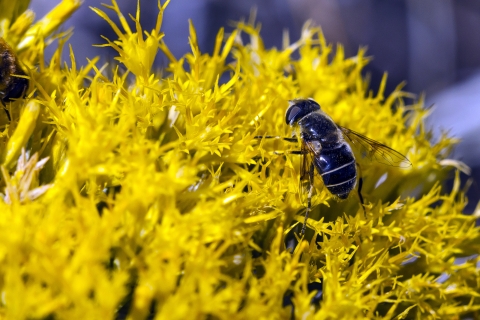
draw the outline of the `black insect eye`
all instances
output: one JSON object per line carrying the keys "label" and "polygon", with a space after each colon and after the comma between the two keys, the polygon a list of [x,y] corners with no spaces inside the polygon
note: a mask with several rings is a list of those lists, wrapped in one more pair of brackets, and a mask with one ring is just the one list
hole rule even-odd
{"label": "black insect eye", "polygon": [[286,116],[286,123],[290,125],[292,125],[295,121],[296,123],[297,118],[296,118],[299,113],[300,113],[301,109],[301,108],[296,105],[292,105],[287,109]]}
{"label": "black insect eye", "polygon": [[309,114],[315,111],[320,110],[320,105],[313,100],[309,99],[295,99],[290,101],[290,105],[286,113],[286,124],[292,125],[299,121],[304,117]]}

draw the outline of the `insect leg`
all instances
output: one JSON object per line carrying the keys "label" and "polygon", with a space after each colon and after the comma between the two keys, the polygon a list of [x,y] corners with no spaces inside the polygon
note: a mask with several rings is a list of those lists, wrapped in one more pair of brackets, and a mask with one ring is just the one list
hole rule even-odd
{"label": "insect leg", "polygon": [[314,185],[313,187],[314,173],[314,165],[315,164],[311,163],[309,173],[309,186],[308,191],[307,206],[305,214],[305,218],[303,226],[301,232],[301,236],[305,235],[306,226],[308,218],[309,213],[311,210],[311,201]]}
{"label": "insect leg", "polygon": [[366,214],[365,208],[364,205],[364,201],[363,197],[361,193],[362,186],[363,184],[363,180],[361,172],[361,169],[358,163],[356,163],[359,180],[358,178],[358,187],[357,191],[361,205],[362,208],[365,214]]}
{"label": "insect leg", "polygon": [[253,138],[258,139],[264,139],[262,138],[269,139],[282,139],[288,142],[298,142],[298,139],[296,138],[291,138],[276,136],[270,136],[266,135],[268,136],[256,136]]}
{"label": "insect leg", "polygon": [[5,103],[2,101],[1,102],[4,108],[4,110],[6,114],[9,121],[10,123],[11,119],[10,114]]}
{"label": "insect leg", "polygon": [[274,152],[276,155],[289,154],[302,155],[306,153],[305,151],[299,150],[288,150],[286,151],[274,151]]}

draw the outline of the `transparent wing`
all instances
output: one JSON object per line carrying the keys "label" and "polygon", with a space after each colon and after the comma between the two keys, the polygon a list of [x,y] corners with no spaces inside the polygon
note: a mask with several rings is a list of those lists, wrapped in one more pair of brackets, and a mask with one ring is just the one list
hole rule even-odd
{"label": "transparent wing", "polygon": [[302,146],[301,150],[302,154],[302,159],[300,163],[300,173],[299,188],[300,198],[303,203],[306,203],[310,186],[313,184],[313,177],[310,177],[310,169],[313,162],[313,155],[311,151],[306,144],[302,140]]}
{"label": "transparent wing", "polygon": [[397,151],[387,146],[350,129],[340,126],[338,126],[345,136],[347,141],[358,148],[364,155],[371,159],[383,164],[399,167],[406,168],[412,165],[410,161],[403,155]]}

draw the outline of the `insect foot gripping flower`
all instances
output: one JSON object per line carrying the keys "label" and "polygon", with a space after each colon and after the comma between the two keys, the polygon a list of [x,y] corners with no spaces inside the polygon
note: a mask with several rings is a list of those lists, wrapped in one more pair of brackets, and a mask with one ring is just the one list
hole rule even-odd
{"label": "insect foot gripping flower", "polygon": [[[69,32],[51,35],[79,5],[79,1],[65,0],[35,24],[25,1],[0,1],[0,34],[15,50],[29,77],[29,98],[11,110],[12,121],[0,116],[1,189],[0,212],[0,314],[7,319],[202,319],[251,318],[426,319],[476,318],[480,308],[478,272],[480,240],[474,217],[461,214],[466,202],[459,172],[468,168],[447,157],[456,140],[446,135],[433,144],[423,122],[430,111],[399,86],[392,94],[384,93],[386,76],[378,88],[371,88],[361,74],[368,60],[362,48],[355,57],[345,57],[341,45],[334,52],[318,28],[306,24],[298,41],[291,43],[285,38],[283,49],[265,48],[257,24],[238,23],[232,31],[219,30],[211,53],[201,52],[192,22],[188,40],[192,51],[176,58],[168,48],[169,34],[162,33],[162,22],[169,9],[166,2],[157,2],[158,16],[155,26],[147,31],[140,23],[140,10],[126,19],[116,1],[93,11],[110,24],[116,35],[101,45],[116,49],[115,65],[98,66],[96,57],[85,62],[77,61],[71,48],[68,69],[59,59]],[[300,135],[307,126],[287,101],[310,96],[321,109],[347,153],[358,165],[343,164],[362,179],[363,206],[357,197],[359,180],[337,194],[323,166],[311,182],[303,173],[317,151],[327,151],[327,141]],[[162,75],[154,71],[153,62],[160,53],[169,60]],[[403,168],[381,160],[394,158],[399,153],[413,164]],[[51,61],[44,61],[44,48],[51,43],[59,44]],[[312,203],[303,236],[299,233],[307,211],[305,184]],[[447,192],[442,189],[442,182],[453,176],[455,185]],[[259,138],[276,135],[288,140]]]}

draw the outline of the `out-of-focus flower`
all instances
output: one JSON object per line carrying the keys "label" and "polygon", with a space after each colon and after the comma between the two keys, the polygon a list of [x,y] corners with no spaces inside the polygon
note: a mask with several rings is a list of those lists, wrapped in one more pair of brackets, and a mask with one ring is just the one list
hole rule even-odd
{"label": "out-of-focus flower", "polygon": [[24,148],[17,162],[17,167],[13,176],[10,176],[6,169],[2,167],[2,173],[6,185],[4,199],[5,203],[10,204],[13,202],[18,202],[22,203],[34,200],[46,192],[53,185],[49,184],[35,187],[35,183],[37,183],[39,171],[43,168],[48,159],[47,157],[38,161],[38,154],[36,153],[28,159]]}

